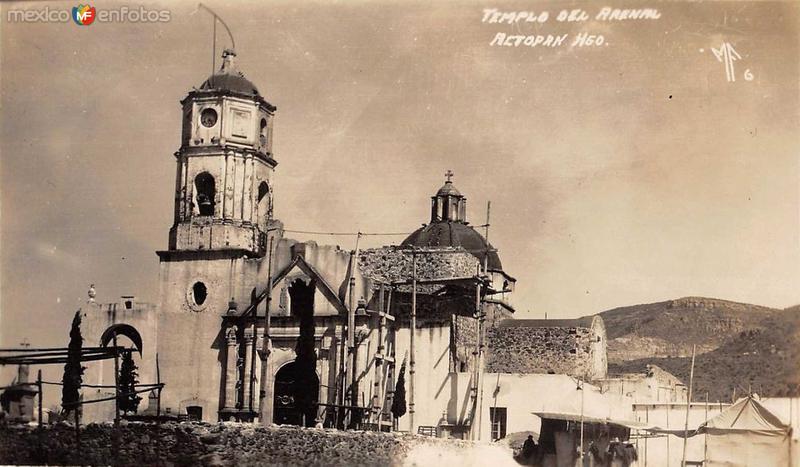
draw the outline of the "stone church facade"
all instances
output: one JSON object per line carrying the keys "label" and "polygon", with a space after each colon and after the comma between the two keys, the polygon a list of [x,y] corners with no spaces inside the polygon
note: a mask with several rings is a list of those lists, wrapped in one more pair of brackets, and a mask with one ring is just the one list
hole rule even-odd
{"label": "stone church facade", "polygon": [[[490,356],[502,355],[490,339],[522,332],[505,329],[514,312],[510,302],[516,280],[505,272],[497,252],[467,220],[466,200],[449,178],[431,198],[431,219],[398,246],[354,251],[287,238],[282,222],[272,218],[273,182],[278,160],[272,149],[273,122],[277,110],[237,68],[233,51],[225,51],[221,69],[183,99],[182,144],[176,153],[174,223],[169,232],[167,249],[157,252],[160,261],[159,298],[153,305],[126,296],[114,304],[89,303],[81,310],[86,344],[108,344],[113,335],[138,348],[139,380],[165,382],[160,404],[164,413],[212,421],[224,420],[257,421],[312,426],[320,421],[327,426],[380,426],[416,431],[417,427],[449,425],[453,434],[467,436],[479,406],[479,385]],[[601,322],[579,330],[580,352],[571,359],[598,359],[591,376],[605,377],[605,334]],[[394,389],[403,370],[408,413],[394,422],[390,413]],[[110,369],[99,364],[88,368],[85,382],[108,382]],[[108,409],[92,409],[87,418],[108,418]],[[549,372],[534,364],[522,372]],[[559,372],[570,373],[566,365],[556,365]],[[84,398],[89,400],[91,389],[84,389]]]}

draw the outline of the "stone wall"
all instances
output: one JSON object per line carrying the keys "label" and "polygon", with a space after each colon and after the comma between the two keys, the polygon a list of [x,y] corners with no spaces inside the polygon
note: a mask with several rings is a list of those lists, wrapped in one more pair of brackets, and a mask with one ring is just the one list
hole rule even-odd
{"label": "stone wall", "polygon": [[454,367],[452,371],[461,372],[471,371],[473,367],[474,353],[477,349],[478,333],[478,320],[470,317],[455,316],[453,321],[452,338],[453,351],[455,354],[453,363]]}
{"label": "stone wall", "polygon": [[[416,266],[418,279],[438,279],[476,276],[479,269],[479,262],[475,256],[460,248],[427,248],[416,250],[422,253],[417,255]],[[362,274],[377,283],[388,283],[411,279],[413,268],[413,256],[410,249],[395,247],[382,247],[384,248],[367,249],[359,251],[359,268]],[[417,287],[419,293],[428,293],[442,286],[425,286],[421,285]],[[403,291],[411,291],[410,286],[399,288]]]}
{"label": "stone wall", "polygon": [[[180,465],[317,465],[321,466],[390,465],[404,465],[413,464],[421,448],[441,459],[447,452],[451,456],[455,453],[462,457],[460,465],[477,465],[475,459],[469,460],[471,450],[482,453],[486,447],[465,441],[447,440],[395,433],[353,432],[246,424],[168,423],[160,426],[136,423],[121,426],[118,448],[112,449],[112,426],[108,424],[91,424],[81,431],[81,451],[77,452],[74,429],[66,425],[57,425],[40,430],[27,427],[0,427],[0,464],[49,464]],[[490,454],[502,464],[504,452],[498,450]]]}
{"label": "stone wall", "polygon": [[605,334],[601,325],[588,324],[583,326],[571,323],[562,325],[537,324],[528,324],[523,320],[507,320],[487,329],[487,350],[486,373],[521,373],[526,374],[537,373],[564,374],[591,380],[605,377],[607,372],[604,353]]}
{"label": "stone wall", "polygon": [[[158,323],[158,313],[155,305],[139,301],[132,297],[123,297],[118,302],[106,303],[88,302],[81,307],[80,312],[82,320],[81,331],[84,340],[83,347],[95,347],[101,345],[101,336],[114,324],[126,324],[134,328],[141,336],[143,349],[141,353],[135,352],[133,357],[138,369],[140,383],[156,383],[155,361]],[[87,363],[83,379],[84,384],[107,385],[114,383],[114,367],[113,360]],[[85,405],[83,415],[85,422],[107,421],[113,418],[114,401]],[[107,395],[108,389],[83,387],[81,391],[84,400],[100,399]],[[118,345],[130,347],[134,344],[127,336],[119,335]],[[144,410],[144,403],[139,407]]]}

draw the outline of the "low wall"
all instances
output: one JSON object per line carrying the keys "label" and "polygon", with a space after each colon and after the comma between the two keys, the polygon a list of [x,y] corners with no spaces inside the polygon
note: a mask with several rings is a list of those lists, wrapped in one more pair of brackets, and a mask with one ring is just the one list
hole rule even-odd
{"label": "low wall", "polygon": [[81,451],[77,451],[74,428],[61,424],[40,430],[28,427],[0,427],[0,464],[183,465],[314,465],[325,466],[378,465],[407,466],[443,462],[464,465],[485,465],[488,459],[497,466],[514,464],[509,451],[498,445],[477,444],[465,441],[447,440],[395,433],[355,432],[228,423],[217,424],[197,423],[167,423],[160,426],[131,422],[120,427],[118,443],[112,441],[113,426],[106,424],[91,424],[81,430]]}

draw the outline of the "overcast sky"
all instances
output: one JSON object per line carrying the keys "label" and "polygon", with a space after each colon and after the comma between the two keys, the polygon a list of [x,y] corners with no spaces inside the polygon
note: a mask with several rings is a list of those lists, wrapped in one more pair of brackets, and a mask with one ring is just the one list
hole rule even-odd
{"label": "overcast sky", "polygon": [[[594,21],[601,4],[520,2],[297,2],[249,3],[208,0],[234,31],[240,67],[278,109],[275,125],[276,214],[290,230],[410,232],[429,219],[430,197],[443,182],[446,169],[455,171],[454,183],[468,198],[468,219],[482,225],[487,201],[492,201],[490,241],[497,247],[506,271],[519,279],[514,301],[520,317],[575,317],[625,305],[696,295],[781,307],[800,303],[800,229],[798,219],[798,12],[798,3],[652,3],[662,17],[650,20]],[[193,2],[145,5],[149,9],[169,8],[171,22],[152,24],[7,23],[7,11],[13,8],[71,8],[75,3],[3,3],[0,70],[2,101],[2,186],[0,345],[15,346],[24,336],[37,345],[66,345],[71,314],[86,300],[87,285],[95,282],[99,301],[112,301],[127,293],[152,301],[157,298],[158,262],[154,250],[165,249],[173,212],[174,156],[180,138],[180,100],[211,73],[211,17]],[[483,9],[549,11],[548,22],[510,25],[482,23]],[[490,46],[497,33],[530,35],[569,34],[563,47]],[[734,63],[735,82],[727,81],[725,67],[712,52],[728,41],[741,58]],[[590,21],[559,23],[555,17],[562,8],[586,8]],[[602,46],[571,47],[579,32],[604,35]],[[354,248],[353,237],[315,237],[319,241]],[[369,238],[366,247],[399,242],[403,237]],[[220,28],[219,44],[228,42]]]}

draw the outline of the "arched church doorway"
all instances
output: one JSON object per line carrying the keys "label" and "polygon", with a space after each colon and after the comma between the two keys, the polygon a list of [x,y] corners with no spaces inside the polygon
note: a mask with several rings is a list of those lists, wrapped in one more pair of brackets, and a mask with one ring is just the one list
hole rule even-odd
{"label": "arched church doorway", "polygon": [[314,427],[317,414],[317,404],[319,393],[319,380],[316,374],[310,375],[298,375],[299,366],[293,361],[280,368],[276,374],[275,381],[273,416],[274,423],[279,424]]}

